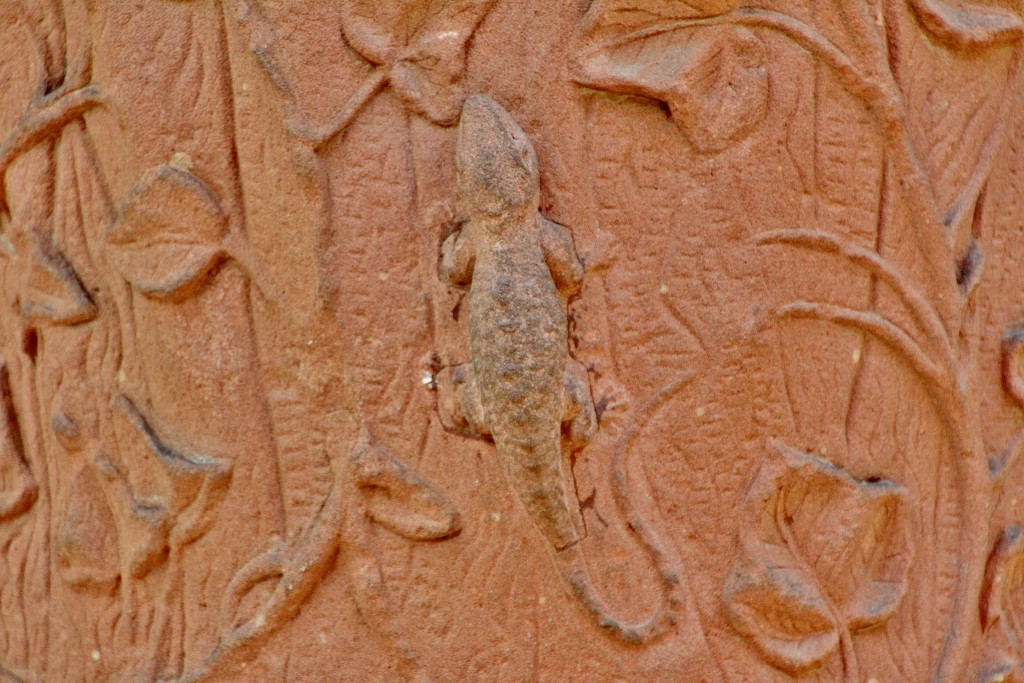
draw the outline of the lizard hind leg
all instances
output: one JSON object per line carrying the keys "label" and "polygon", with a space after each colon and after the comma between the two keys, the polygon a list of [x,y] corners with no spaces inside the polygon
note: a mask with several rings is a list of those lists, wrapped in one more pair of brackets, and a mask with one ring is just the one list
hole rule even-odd
{"label": "lizard hind leg", "polygon": [[570,515],[581,539],[588,535],[587,523],[582,510],[581,501],[587,498],[594,489],[586,472],[586,465],[582,465],[583,471],[579,470],[580,465],[575,462],[574,454],[590,442],[597,430],[597,418],[591,397],[588,374],[584,366],[570,357],[566,359],[563,380],[563,396],[562,435],[565,442],[563,468],[573,492],[573,504],[569,506]]}
{"label": "lizard hind leg", "polygon": [[565,408],[563,416],[564,431],[572,449],[579,449],[588,444],[597,432],[598,422],[592,398],[589,379],[586,368],[575,359],[567,358],[564,373]]}
{"label": "lizard hind leg", "polygon": [[438,394],[438,406],[444,428],[484,437],[490,436],[491,430],[481,400],[472,363],[464,364],[445,368],[439,372],[436,378]]}

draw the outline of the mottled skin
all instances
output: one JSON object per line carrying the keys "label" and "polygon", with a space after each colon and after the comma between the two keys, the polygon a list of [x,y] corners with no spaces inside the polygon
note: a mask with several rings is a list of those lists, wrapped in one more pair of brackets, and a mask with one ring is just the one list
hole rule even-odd
{"label": "mottled skin", "polygon": [[471,362],[453,372],[454,383],[462,388],[453,399],[455,418],[476,432],[492,436],[516,493],[541,532],[556,551],[570,547],[581,538],[574,522],[579,505],[569,506],[565,488],[568,449],[563,447],[563,423],[572,446],[580,445],[592,436],[597,425],[585,370],[569,356],[566,299],[578,290],[584,273],[568,232],[539,214],[539,175],[536,155],[525,134],[505,110],[490,98],[478,95],[467,99],[460,123],[457,159],[459,207],[465,222],[443,245],[441,272],[453,285],[468,286]]}

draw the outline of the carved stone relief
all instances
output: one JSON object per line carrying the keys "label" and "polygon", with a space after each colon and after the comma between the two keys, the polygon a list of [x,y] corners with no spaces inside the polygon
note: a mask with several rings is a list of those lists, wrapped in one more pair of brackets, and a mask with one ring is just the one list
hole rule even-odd
{"label": "carved stone relief", "polygon": [[429,681],[800,681],[992,683],[1024,679],[1024,82],[1024,8],[1014,0],[579,0],[539,3],[493,0],[3,0],[0,20],[0,682]]}

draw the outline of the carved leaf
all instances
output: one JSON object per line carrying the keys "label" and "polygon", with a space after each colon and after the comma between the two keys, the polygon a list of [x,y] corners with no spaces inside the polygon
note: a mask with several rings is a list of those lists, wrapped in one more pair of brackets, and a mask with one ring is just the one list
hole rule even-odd
{"label": "carved leaf", "polygon": [[17,485],[11,490],[0,491],[0,522],[15,518],[30,510],[38,497],[38,485],[26,461],[23,448],[22,437],[12,393],[9,370],[6,363],[0,361],[0,476],[16,481]]}
{"label": "carved leaf", "polygon": [[[594,20],[597,33],[620,33],[586,49],[580,59],[575,80],[582,85],[596,89],[660,100],[668,105],[674,121],[696,148],[704,152],[717,152],[749,136],[765,117],[768,101],[768,80],[764,45],[750,30],[736,26],[711,26],[685,22],[702,16],[698,10],[720,13],[731,8],[733,3],[719,2],[702,9],[686,3],[660,3],[645,11],[632,10],[614,3]],[[630,27],[625,34],[614,29]]]}
{"label": "carved leaf", "polygon": [[611,33],[617,29],[633,29],[645,27],[657,22],[687,19],[696,19],[721,15],[736,9],[741,4],[736,0],[651,0],[641,3],[636,0],[596,0],[587,14],[586,23],[593,24],[595,31]]}
{"label": "carved leaf", "polygon": [[119,575],[117,554],[118,538],[115,519],[104,497],[103,490],[93,469],[85,465],[74,474],[56,538],[57,561],[61,577],[76,590],[105,593],[113,589]]}
{"label": "carved leaf", "polygon": [[391,67],[390,83],[395,94],[412,110],[439,124],[450,125],[457,120],[464,96],[461,85],[465,64],[466,43],[495,0],[448,0],[444,1],[383,3],[373,0],[346,0],[342,5],[343,31],[349,45],[362,57],[373,64]]}
{"label": "carved leaf", "polygon": [[97,480],[102,488],[104,498],[110,506],[111,512],[117,520],[122,554],[126,557],[129,573],[132,578],[140,579],[165,561],[169,528],[169,517],[166,506],[160,500],[139,495],[124,471],[119,467],[102,451],[97,450],[93,455],[93,461],[98,475]]}
{"label": "carved leaf", "polygon": [[124,414],[149,447],[162,467],[170,483],[169,511],[173,517],[170,538],[172,544],[183,546],[193,542],[206,533],[226,493],[232,472],[231,463],[207,456],[188,452],[173,447],[162,438],[131,399],[122,394],[115,398],[114,406]]}
{"label": "carved leaf", "polygon": [[837,650],[843,631],[853,632],[881,625],[894,613],[906,589],[911,550],[905,513],[906,493],[902,487],[887,481],[859,480],[829,462],[772,441],[768,461],[763,464],[744,502],[749,521],[740,531],[740,557],[724,588],[727,610],[736,629],[747,636],[768,661],[794,674],[820,665]]}
{"label": "carved leaf", "polygon": [[766,545],[759,549],[761,555],[757,560],[744,562],[736,567],[728,580],[726,591],[729,614],[735,628],[750,639],[770,663],[782,669],[796,673],[822,665],[839,647],[839,628],[824,597],[816,587],[814,578],[798,565],[798,560],[784,549]]}
{"label": "carved leaf", "polygon": [[982,627],[985,634],[984,654],[978,679],[983,683],[1010,683],[1021,680],[1024,670],[1024,632],[1020,627],[1020,613],[1019,592],[1024,583],[1024,529],[1015,524],[1004,529],[989,558],[982,587],[980,610]]}
{"label": "carved leaf", "polygon": [[1003,531],[988,561],[982,593],[981,617],[983,627],[987,630],[1003,615],[1008,596],[1024,585],[1024,528],[1012,524]]}
{"label": "carved leaf", "polygon": [[461,529],[460,515],[449,501],[412,471],[397,460],[386,450],[377,446],[364,444],[352,453],[351,462],[356,485],[363,494],[365,507],[370,518],[395,533],[411,540],[432,540],[448,537]]}
{"label": "carved leaf", "polygon": [[144,294],[159,299],[179,299],[194,293],[226,255],[221,242],[227,232],[228,219],[212,192],[205,184],[189,172],[163,164],[147,171],[132,190],[120,215],[108,233],[107,240],[110,258],[122,276]]}
{"label": "carved leaf", "polygon": [[945,2],[941,0],[907,0],[923,27],[931,36],[950,47],[964,49],[989,47],[1019,40],[1024,34],[1024,23],[1018,15],[1008,10],[990,6],[984,7],[961,1]]}
{"label": "carved leaf", "polygon": [[71,264],[56,251],[49,253],[36,249],[29,263],[27,278],[21,298],[21,310],[27,322],[34,324],[77,325],[93,320],[98,312],[96,307]]}

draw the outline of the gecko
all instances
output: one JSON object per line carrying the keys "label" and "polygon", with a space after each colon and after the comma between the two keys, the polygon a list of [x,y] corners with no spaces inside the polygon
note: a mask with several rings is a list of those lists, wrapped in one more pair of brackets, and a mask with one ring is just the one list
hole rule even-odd
{"label": "gecko", "polygon": [[545,539],[555,551],[563,551],[581,540],[577,506],[569,506],[565,485],[566,453],[562,443],[563,424],[571,445],[584,445],[594,434],[597,424],[585,368],[569,354],[567,301],[581,286],[584,270],[567,229],[545,218],[539,211],[540,193],[538,159],[529,139],[507,111],[486,95],[474,95],[465,102],[458,132],[456,166],[459,211],[466,222],[442,244],[441,274],[450,284],[467,287],[471,361],[455,370],[452,381],[461,387],[454,399],[459,405],[454,411],[472,431],[493,438],[513,489]]}
{"label": "gecko", "polygon": [[568,230],[542,216],[538,157],[525,132],[502,106],[486,95],[473,95],[464,102],[456,145],[456,186],[460,224],[441,244],[439,275],[453,287],[467,289],[470,361],[444,370],[438,375],[439,408],[456,429],[492,439],[513,491],[546,542],[558,574],[600,627],[627,643],[651,643],[675,625],[684,602],[677,565],[656,533],[635,514],[621,462],[636,429],[623,436],[613,459],[616,499],[659,575],[661,601],[648,618],[632,623],[619,620],[603,602],[588,572],[581,542],[587,533],[574,489],[571,505],[566,483],[571,480],[571,456],[595,436],[598,426],[587,369],[570,355],[568,301],[581,287],[585,271]]}

